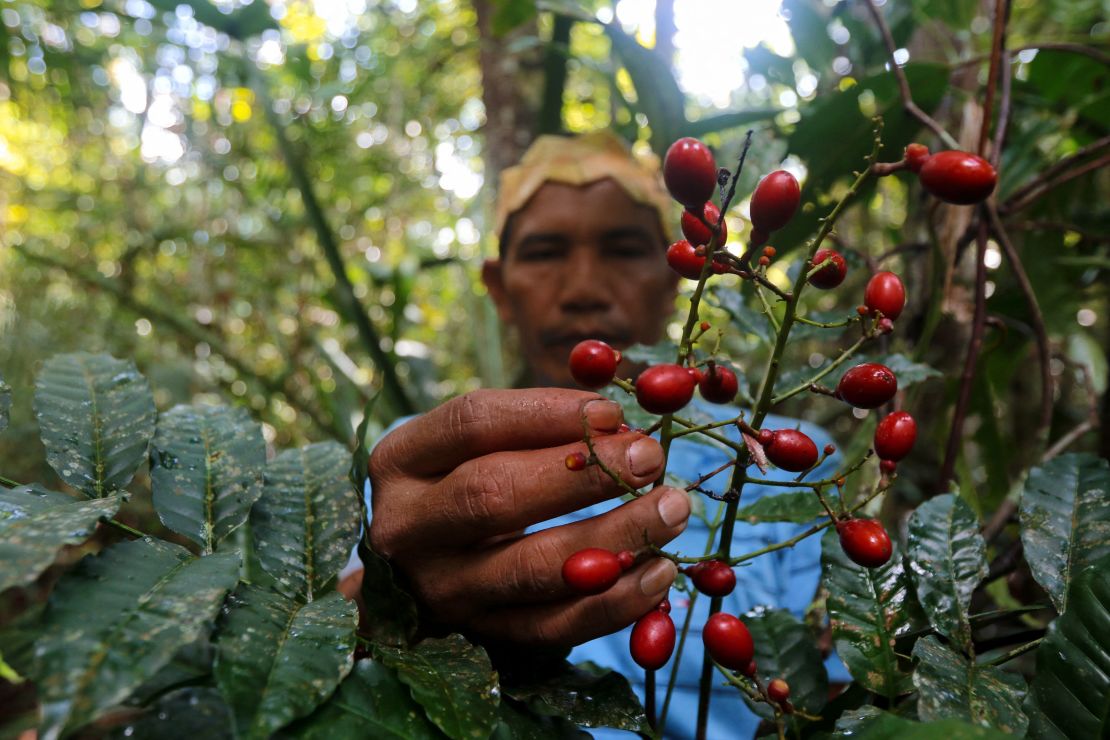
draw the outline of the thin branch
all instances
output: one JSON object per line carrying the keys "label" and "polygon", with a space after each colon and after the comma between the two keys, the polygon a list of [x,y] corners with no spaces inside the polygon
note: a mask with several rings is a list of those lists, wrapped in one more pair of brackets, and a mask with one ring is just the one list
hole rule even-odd
{"label": "thin branch", "polygon": [[1110,163],[1110,153],[1067,172],[1052,180],[1045,183],[1039,188],[1020,200],[1016,200],[1011,197],[1003,206],[1005,213],[1012,213],[1023,209],[1047,193],[1065,183],[1092,171],[1098,170]]}
{"label": "thin branch", "polygon": [[890,68],[896,79],[904,109],[931,130],[951,149],[959,149],[959,143],[945,130],[942,125],[917,106],[913,100],[909,84],[904,72],[894,59],[896,45],[890,30],[873,0],[866,0],[866,6],[879,29],[890,57]]}
{"label": "thin branch", "polygon": [[[995,0],[991,54],[986,92],[977,150],[980,156],[984,156],[990,130],[994,100],[997,88],[997,79],[1001,65],[1002,50],[1004,46],[1007,6],[1006,0]],[[992,152],[991,159],[996,159]]]}
{"label": "thin branch", "polygon": [[1042,187],[1045,183],[1071,168],[1076,163],[1091,155],[1098,153],[1110,146],[1110,135],[1107,135],[1081,148],[1040,173],[1027,183],[1012,193],[1006,202],[999,207],[999,211],[1004,214],[1016,209],[1011,205],[1021,200],[1034,191]]}
{"label": "thin branch", "polygon": [[[1110,65],[1110,54],[1097,47],[1077,43],[1061,42],[1032,42],[1016,46],[1011,51],[1015,53],[1028,50],[1047,50],[1064,51],[1088,56],[1106,65]],[[978,55],[952,65],[957,68],[978,64],[989,59],[991,55]]]}

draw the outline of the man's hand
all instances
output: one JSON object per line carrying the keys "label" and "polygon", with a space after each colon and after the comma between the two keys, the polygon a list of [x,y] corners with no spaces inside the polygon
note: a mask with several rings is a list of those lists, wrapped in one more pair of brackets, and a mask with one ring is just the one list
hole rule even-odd
{"label": "man's hand", "polygon": [[[372,547],[406,575],[416,597],[436,620],[476,634],[513,642],[568,647],[623,628],[658,604],[677,575],[673,562],[651,556],[646,543],[662,546],[685,529],[690,510],[686,492],[663,486],[604,515],[522,536],[524,528],[622,494],[622,488],[596,465],[574,473],[563,462],[570,452],[584,451],[584,416],[598,457],[635,489],[659,477],[665,460],[658,442],[637,432],[618,432],[623,418],[618,405],[589,392],[555,389],[478,391],[459,397],[406,424],[380,441],[370,456],[369,472],[373,490]],[[577,596],[561,580],[562,562],[577,550],[592,546],[636,552],[640,559],[608,592],[594,596]]]}

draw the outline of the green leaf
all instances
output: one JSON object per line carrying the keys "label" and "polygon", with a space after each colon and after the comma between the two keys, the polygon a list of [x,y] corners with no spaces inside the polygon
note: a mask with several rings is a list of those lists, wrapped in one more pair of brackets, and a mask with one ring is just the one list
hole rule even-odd
{"label": "green leaf", "polygon": [[494,14],[492,28],[495,36],[502,36],[533,19],[537,13],[536,4],[530,0],[494,0]]}
{"label": "green leaf", "polygon": [[1020,736],[1024,735],[1028,722],[1021,710],[1021,702],[1026,689],[1024,680],[1017,674],[1005,672],[997,668],[977,665],[961,654],[945,646],[932,634],[917,641],[912,654],[918,661],[914,675],[914,684],[919,692],[918,713],[921,720],[961,719],[977,725],[989,727]]}
{"label": "green leaf", "polygon": [[1065,613],[1071,579],[1088,565],[1110,554],[1110,461],[1087,454],[1066,454],[1032,469],[1026,481],[1020,504],[1021,539],[1031,571],[1039,584],[1044,587],[1059,612]]}
{"label": "green leaf", "polygon": [[1104,557],[1076,577],[1070,585],[1069,609],[1050,625],[1044,641],[1036,651],[1036,670],[1026,701],[1026,710],[1030,717],[1029,737],[1058,739],[1073,738],[1104,738],[1110,736],[1110,557]]}
{"label": "green leaf", "polygon": [[348,451],[336,442],[324,442],[281,453],[265,468],[263,496],[251,510],[251,527],[260,564],[265,571],[275,578],[278,589],[290,597],[296,596],[308,601],[323,591],[348,560],[359,534],[359,503],[347,477],[350,460]]}
{"label": "green leaf", "polygon": [[181,405],[160,416],[151,452],[151,482],[154,507],[164,524],[199,545],[205,553],[212,553],[220,541],[246,521],[250,508],[262,494],[262,471],[265,464],[265,445],[259,425],[252,421],[246,408]]}
{"label": "green leaf", "polygon": [[654,345],[634,344],[623,351],[623,356],[634,362],[652,365],[674,363],[676,350],[674,343],[665,339]]}
{"label": "green leaf", "polygon": [[36,485],[28,485],[9,490],[0,488],[0,592],[13,586],[22,586],[32,582],[53,563],[58,550],[65,545],[79,544],[89,538],[95,531],[100,517],[112,517],[122,502],[118,495],[96,500],[77,500],[67,495],[41,488]]}
{"label": "green leaf", "polygon": [[[755,644],[755,659],[760,677],[765,681],[778,677],[784,678],[790,686],[790,701],[798,708],[815,716],[824,708],[828,695],[828,680],[822,657],[808,628],[786,610],[767,610],[758,608],[744,616],[744,622],[750,631]],[[754,703],[743,695],[750,709],[766,719],[772,719],[775,714],[767,703]],[[797,718],[790,717],[791,725]]]}
{"label": "green leaf", "polygon": [[925,723],[908,720],[891,713],[882,711],[872,706],[867,706],[860,709],[847,712],[837,721],[833,738],[850,737],[854,740],[936,740],[940,738],[947,740],[1005,740],[1012,736],[993,729],[969,724],[954,719]]}
{"label": "green leaf", "polygon": [[268,29],[278,29],[278,25],[270,14],[269,5],[265,0],[257,0],[233,13],[226,13],[208,0],[150,0],[153,6],[172,12],[180,5],[185,5],[191,8],[197,21],[223,32],[234,38],[243,40],[259,34]]}
{"label": "green leaf", "polygon": [[100,498],[125,487],[146,457],[149,444],[154,432],[155,408],[149,385],[130,360],[119,360],[109,356],[78,353],[56,356],[46,361],[36,380],[34,404],[48,463],[66,483],[94,498]]}
{"label": "green leaf", "polygon": [[726,312],[740,330],[753,334],[769,346],[772,342],[772,329],[764,313],[760,310],[753,309],[746,303],[744,295],[733,289],[716,289],[711,286],[709,294],[715,299],[715,303]]}
{"label": "green leaf", "polygon": [[971,653],[971,634],[968,612],[972,591],[987,574],[986,545],[979,531],[979,524],[969,505],[956,494],[947,494],[933,498],[920,506],[910,518],[908,544],[909,568],[918,598],[930,622],[937,631],[954,641],[966,652]]}
{"label": "green leaf", "polygon": [[396,583],[389,562],[369,548],[368,538],[364,537],[358,543],[358,554],[364,568],[360,589],[365,615],[364,621],[368,626],[368,638],[378,643],[400,646],[407,644],[415,634],[418,622],[417,608],[414,599]]}
{"label": "green leaf", "polygon": [[869,690],[890,698],[912,690],[908,670],[903,669],[895,649],[895,640],[917,628],[916,609],[901,554],[896,548],[889,562],[880,568],[868,569],[855,563],[843,552],[835,529],[830,528],[822,538],[822,584],[829,594],[826,605],[838,654],[845,663],[854,679]]}
{"label": "green leaf", "polygon": [[445,737],[425,715],[421,706],[414,701],[407,686],[398,679],[394,672],[378,661],[360,660],[332,697],[308,717],[293,724],[282,735],[300,740],[359,740],[370,737],[386,740],[438,740]]}
{"label": "green leaf", "polygon": [[[763,522],[779,522],[808,523],[827,515],[818,498],[812,491],[783,491],[785,492],[765,495],[753,502],[738,509],[736,516],[738,520],[754,523]],[[830,505],[834,505],[837,499],[833,496],[825,496]]]}
{"label": "green leaf", "polygon": [[644,710],[626,678],[619,673],[589,662],[574,664],[564,663],[563,669],[540,679],[502,686],[504,694],[525,704],[532,710],[540,714],[561,717],[581,726],[592,727],[609,727],[636,732],[647,728]]}
{"label": "green leaf", "polygon": [[508,699],[503,699],[498,707],[499,722],[489,740],[577,740],[588,739],[592,736],[570,722],[561,718],[531,714],[523,707]]}
{"label": "green leaf", "polygon": [[379,645],[374,646],[375,657],[396,671],[400,680],[410,688],[413,698],[422,705],[429,718],[449,737],[459,740],[488,736],[497,722],[499,693],[497,677],[484,650],[470,643],[460,635],[455,634],[443,639],[427,639],[408,650]]}
{"label": "green leaf", "polygon": [[217,689],[210,686],[189,686],[165,694],[154,703],[146,714],[116,730],[109,736],[114,740],[164,740],[168,738],[194,738],[208,740],[232,740],[230,711]]}
{"label": "green leaf", "polygon": [[335,590],[306,605],[262,586],[240,586],[231,598],[220,627],[214,671],[219,688],[232,710],[237,738],[267,738],[275,731],[295,719],[308,715],[330,695],[352,668],[358,607]]}
{"label": "green leaf", "polygon": [[11,394],[11,389],[0,376],[0,433],[9,425],[11,403],[12,399]]}
{"label": "green leaf", "polygon": [[195,640],[209,628],[227,592],[238,579],[239,554],[233,551],[195,559],[185,548],[148,537],[116,544],[99,555],[88,557],[60,580],[51,597],[36,644],[32,678],[36,681],[44,716],[42,738],[53,738],[87,723],[121,701],[171,659],[178,648]]}
{"label": "green leaf", "polygon": [[685,98],[670,67],[662,57],[653,50],[645,48],[633,37],[623,31],[616,23],[605,25],[604,29],[611,42],[613,51],[629,74],[636,91],[637,99],[636,107],[647,116],[651,130],[651,145],[656,154],[662,156],[686,124],[685,111]]}

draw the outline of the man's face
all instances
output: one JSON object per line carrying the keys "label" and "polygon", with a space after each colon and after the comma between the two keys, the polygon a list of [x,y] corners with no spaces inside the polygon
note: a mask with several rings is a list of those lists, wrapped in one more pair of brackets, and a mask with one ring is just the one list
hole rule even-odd
{"label": "man's face", "polygon": [[[679,277],[665,263],[665,242],[655,210],[633,200],[614,181],[606,179],[582,187],[546,182],[512,219],[502,259],[486,261],[482,276],[502,320],[518,329],[526,362],[537,385],[575,387],[567,365],[570,351],[578,341],[589,338],[602,339],[620,351],[636,343],[653,344],[661,338],[665,321],[672,311]],[[625,375],[629,369],[625,361],[617,372]]]}

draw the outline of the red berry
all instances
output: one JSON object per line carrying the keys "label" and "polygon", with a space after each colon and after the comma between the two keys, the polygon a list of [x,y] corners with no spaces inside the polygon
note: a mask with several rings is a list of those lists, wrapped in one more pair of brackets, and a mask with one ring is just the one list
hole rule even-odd
{"label": "red berry", "polygon": [[587,456],[578,450],[567,455],[564,462],[567,469],[577,472],[583,470],[587,467],[588,461]]}
{"label": "red berry", "polygon": [[[684,210],[681,216],[681,232],[692,245],[708,245],[712,237],[713,233],[696,215],[689,210]],[[704,220],[710,224],[717,224],[720,214],[719,208],[711,202],[706,202],[703,207]],[[727,225],[723,219],[720,223],[720,235],[716,243],[719,247],[727,241]]]}
{"label": "red berry", "polygon": [[877,455],[884,460],[897,461],[909,454],[915,442],[917,433],[916,422],[908,412],[900,411],[888,415],[878,423],[874,436],[874,448]]}
{"label": "red berry", "polygon": [[659,414],[672,413],[682,408],[691,400],[696,383],[688,369],[674,364],[661,364],[650,367],[642,372],[636,380],[635,387],[637,400],[641,407],[652,413]]}
{"label": "red berry", "polygon": [[854,562],[864,567],[871,568],[882,566],[890,560],[892,553],[892,546],[890,538],[880,522],[868,519],[851,519],[837,524],[840,543],[846,555]]}
{"label": "red berry", "polygon": [[750,206],[751,221],[756,229],[765,232],[770,232],[780,229],[789,221],[796,211],[800,201],[800,187],[793,175],[783,170],[770,173],[760,181],[752,195]]}
{"label": "red berry", "polygon": [[776,256],[777,252],[776,248],[772,246],[767,246],[763,248],[763,255],[769,257],[767,258],[772,258]]}
{"label": "red berry", "polygon": [[618,562],[622,570],[626,571],[634,565],[635,558],[632,552],[627,550],[621,550],[617,555]]}
{"label": "red berry", "polygon": [[711,324],[705,320],[700,323],[700,329],[703,333],[707,331],[711,328]]}
{"label": "red berry", "polygon": [[[681,240],[671,244],[667,251],[666,258],[669,266],[676,272],[682,276],[692,280],[700,279],[701,272],[706,260],[703,247],[700,255],[698,249],[685,240]],[[725,269],[724,265],[714,260],[713,271],[719,273]]]}
{"label": "red berry", "polygon": [[592,389],[601,388],[613,380],[619,360],[619,354],[613,348],[603,341],[590,339],[582,341],[575,345],[570,354],[569,363],[571,374],[578,383],[584,387]]}
{"label": "red berry", "polygon": [[872,276],[865,289],[864,302],[872,315],[880,311],[884,317],[894,320],[898,318],[902,312],[906,301],[906,294],[904,285],[899,277],[895,273],[887,271],[881,271]]}
{"label": "red berry", "polygon": [[647,670],[657,670],[665,665],[670,658],[674,648],[676,633],[673,622],[669,615],[660,609],[653,609],[638,620],[633,628],[630,638],[630,654],[637,664]]}
{"label": "red berry", "polygon": [[879,363],[863,363],[848,370],[842,377],[836,388],[836,396],[855,407],[869,409],[878,407],[890,400],[897,391],[897,378],[889,368]]}
{"label": "red berry", "polygon": [[759,431],[758,437],[758,441],[761,446],[766,447],[770,446],[775,436],[775,432],[767,429],[763,429]]}
{"label": "red berry", "polygon": [[663,175],[666,186],[674,199],[689,208],[698,209],[711,198],[717,183],[717,167],[712,154],[702,142],[690,137],[684,137],[674,142],[666,152],[663,165]]}
{"label": "red berry", "polygon": [[734,571],[727,563],[717,560],[703,561],[690,575],[696,589],[707,596],[726,596],[734,590],[736,583],[736,577]]}
{"label": "red berry", "polygon": [[768,698],[777,703],[781,703],[787,700],[790,695],[790,688],[787,682],[781,678],[777,678],[768,683],[767,690]]}
{"label": "red berry", "polygon": [[762,266],[768,266],[770,263],[770,258],[764,255],[765,256],[760,256],[758,260],[758,264]]}
{"label": "red berry", "polygon": [[757,672],[757,665],[755,660],[753,658],[748,664],[742,671],[744,675],[750,678],[754,678]]}
{"label": "red berry", "polygon": [[607,590],[615,584],[620,577],[622,570],[618,556],[607,550],[600,548],[586,548],[571,555],[563,564],[562,575],[564,582],[574,590],[582,594],[598,594]]}
{"label": "red berry", "polygon": [[699,368],[695,367],[690,367],[686,369],[693,379],[694,379],[695,385],[700,384],[705,376],[703,372]]}
{"label": "red berry", "polygon": [[924,163],[929,156],[929,148],[919,143],[910,143],[905,149],[904,159],[908,168],[915,173],[920,171]]}
{"label": "red berry", "polygon": [[880,471],[885,475],[890,476],[894,474],[898,464],[892,460],[880,460]]}
{"label": "red berry", "polygon": [[669,614],[671,611],[671,604],[668,598],[663,598],[656,607],[657,610],[665,614]]}
{"label": "red berry", "polygon": [[812,263],[815,267],[826,260],[831,260],[831,262],[810,276],[809,281],[813,286],[823,289],[829,289],[834,288],[841,284],[847,275],[847,264],[843,256],[831,249],[820,249],[815,253]]}
{"label": "red berry", "polygon": [[749,240],[752,247],[758,247],[766,243],[769,237],[768,232],[753,227],[749,236]]}
{"label": "red berry", "polygon": [[713,403],[726,404],[731,402],[738,391],[738,380],[736,374],[728,368],[714,364],[709,369],[699,380],[698,386],[703,398]]}
{"label": "red berry", "polygon": [[950,150],[935,153],[923,163],[918,174],[923,187],[933,195],[946,202],[966,205],[981,202],[993,192],[997,182],[997,174],[993,166],[985,160],[968,152]]}
{"label": "red berry", "polygon": [[726,668],[733,670],[745,670],[754,657],[754,642],[746,626],[736,617],[723,612],[718,612],[710,617],[705,625],[702,635],[704,644],[712,658]]}
{"label": "red berry", "polygon": [[836,449],[834,445],[828,443],[824,448],[824,454],[827,456],[834,454]]}
{"label": "red berry", "polygon": [[878,323],[878,331],[882,334],[888,334],[892,332],[894,328],[894,324],[892,320],[884,316]]}
{"label": "red berry", "polygon": [[768,460],[783,470],[794,472],[799,472],[809,469],[818,461],[818,451],[816,445],[808,436],[798,430],[784,429],[775,431],[770,444],[765,447]]}

